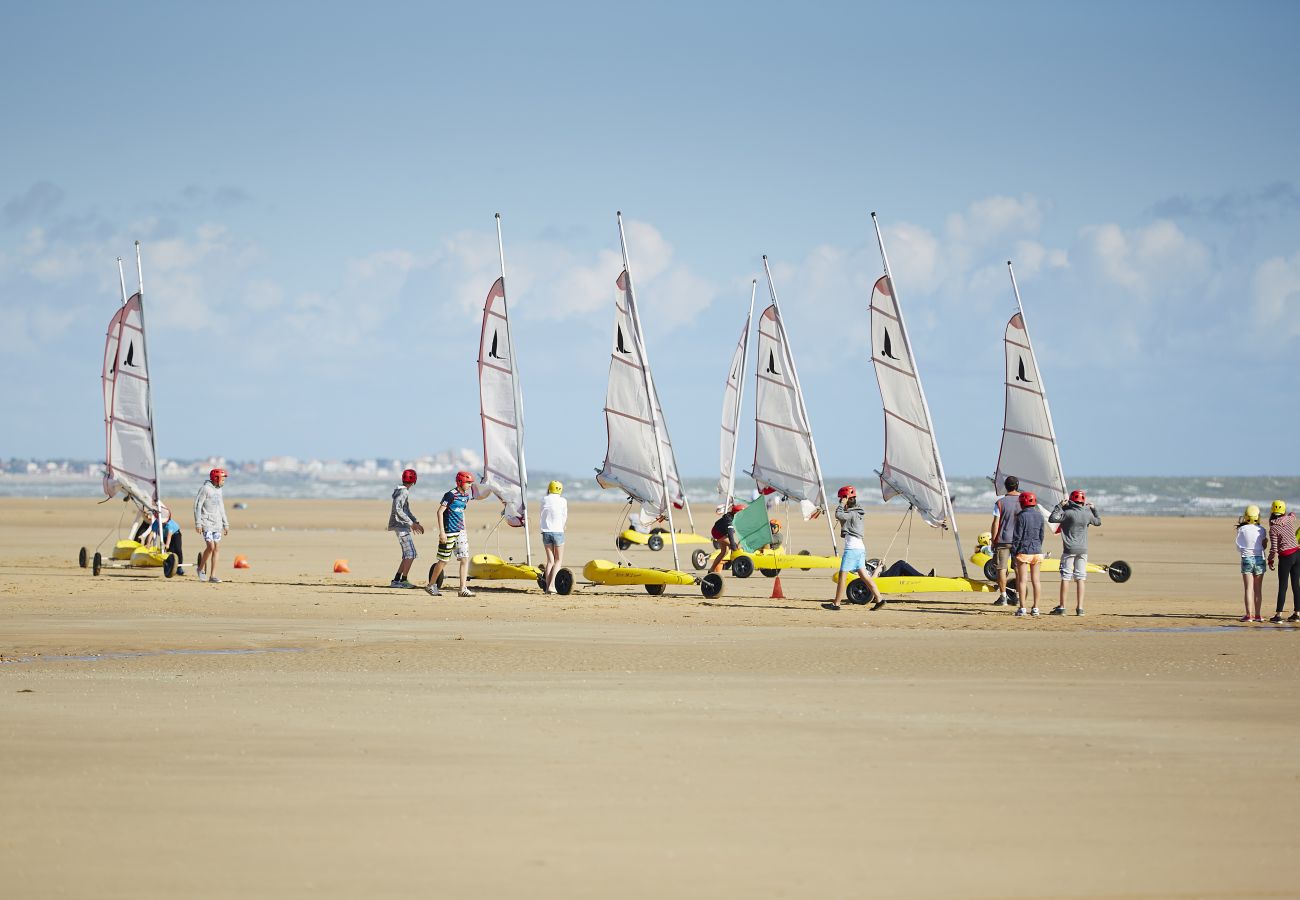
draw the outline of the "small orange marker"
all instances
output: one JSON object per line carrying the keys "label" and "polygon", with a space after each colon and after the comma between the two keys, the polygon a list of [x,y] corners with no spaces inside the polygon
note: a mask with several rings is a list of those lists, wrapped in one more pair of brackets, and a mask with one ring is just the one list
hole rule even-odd
{"label": "small orange marker", "polygon": [[774,580],[772,593],[770,599],[786,599],[781,587],[780,576],[778,575]]}
{"label": "small orange marker", "polygon": [[238,569],[247,569],[252,567],[245,555],[239,554],[235,556],[233,563],[233,568]]}
{"label": "small orange marker", "polygon": [[350,573],[350,568],[346,559],[335,559],[333,566],[333,573],[340,574]]}

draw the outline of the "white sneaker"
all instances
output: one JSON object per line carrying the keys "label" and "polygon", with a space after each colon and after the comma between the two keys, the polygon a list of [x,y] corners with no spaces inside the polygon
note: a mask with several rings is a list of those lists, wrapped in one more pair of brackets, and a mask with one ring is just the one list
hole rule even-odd
{"label": "white sneaker", "polygon": [[1075,612],[1076,616],[1084,616],[1085,614],[1083,609],[1081,608],[1077,608]]}
{"label": "white sneaker", "polygon": [[459,597],[472,597],[476,595],[467,588],[461,588],[459,592]]}
{"label": "white sneaker", "polygon": [[1028,612],[1025,608],[1021,607],[1016,610],[1015,617],[1028,617]]}
{"label": "white sneaker", "polygon": [[208,579],[209,583],[220,583],[223,581],[218,577],[214,576],[210,576]]}
{"label": "white sneaker", "polygon": [[198,580],[201,582],[205,582],[208,580],[208,576],[206,572],[201,571],[198,575]]}
{"label": "white sneaker", "polygon": [[1038,607],[1033,607],[1030,611],[1030,615],[1034,617],[1040,616],[1040,611]]}
{"label": "white sneaker", "polygon": [[435,583],[430,583],[425,587],[425,591],[432,596],[440,596],[441,593],[438,587]]}

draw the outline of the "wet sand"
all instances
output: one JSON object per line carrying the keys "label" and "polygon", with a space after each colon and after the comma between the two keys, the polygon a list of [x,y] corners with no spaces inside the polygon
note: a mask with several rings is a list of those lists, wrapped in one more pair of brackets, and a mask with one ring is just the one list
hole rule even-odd
{"label": "wet sand", "polygon": [[[1295,711],[1300,628],[1242,624],[1231,523],[1200,519],[1109,519],[1092,534],[1092,561],[1128,560],[1135,574],[1123,586],[1093,575],[1084,617],[1015,619],[983,594],[899,597],[882,611],[821,609],[834,588],[826,572],[782,574],[783,599],[771,599],[773,580],[727,578],[726,594],[710,602],[688,587],[650,598],[642,588],[582,587],[569,597],[547,597],[527,582],[474,582],[474,599],[387,588],[398,557],[384,502],[248,501],[223,545],[221,586],[139,570],[108,570],[97,579],[76,565],[76,549],[97,544],[119,521],[118,502],[0,500],[0,705],[0,876],[10,897],[318,896],[683,897],[1288,897],[1300,894],[1300,859],[1293,848],[1300,798],[1300,718]],[[565,562],[618,558],[612,544],[620,507],[588,504],[572,511]],[[956,575],[952,539],[914,526],[909,560]],[[521,533],[484,530],[492,511],[471,505],[471,549],[522,557]],[[869,511],[867,545],[876,556],[890,543],[901,513]],[[790,544],[827,551],[824,525],[799,524]],[[671,553],[633,549],[629,559],[668,565]],[[416,513],[432,519],[433,490],[412,497]],[[968,546],[988,517],[961,517]],[[417,573],[432,561],[433,538],[423,537]],[[1057,580],[1048,576],[1043,611],[1055,603]],[[235,553],[248,555],[252,569],[230,570]],[[334,559],[347,558],[352,574],[331,574]]]}

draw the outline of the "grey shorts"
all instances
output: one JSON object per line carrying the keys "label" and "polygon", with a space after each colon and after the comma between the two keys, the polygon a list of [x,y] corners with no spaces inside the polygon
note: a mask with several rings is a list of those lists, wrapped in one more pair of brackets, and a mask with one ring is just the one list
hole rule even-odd
{"label": "grey shorts", "polygon": [[398,531],[396,533],[404,560],[417,558],[417,552],[411,531]]}
{"label": "grey shorts", "polygon": [[1087,553],[1081,554],[1063,554],[1060,560],[1060,577],[1062,581],[1084,581],[1087,577]]}

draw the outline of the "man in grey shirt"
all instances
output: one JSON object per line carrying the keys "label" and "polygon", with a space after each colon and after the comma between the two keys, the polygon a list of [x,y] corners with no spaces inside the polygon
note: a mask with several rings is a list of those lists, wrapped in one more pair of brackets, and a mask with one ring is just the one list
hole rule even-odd
{"label": "man in grey shirt", "polygon": [[1002,606],[1007,604],[1006,590],[1007,574],[1010,563],[1011,549],[1016,517],[1020,508],[1019,497],[1020,493],[1018,477],[1008,475],[1004,480],[1005,494],[996,501],[990,532],[993,536],[993,555],[997,570],[998,596],[993,605]]}
{"label": "man in grey shirt", "polygon": [[1089,526],[1099,526],[1101,521],[1095,507],[1087,502],[1084,490],[1073,490],[1067,500],[1063,500],[1052,510],[1048,522],[1059,524],[1063,543],[1063,549],[1060,564],[1060,593],[1058,607],[1051,611],[1051,615],[1064,615],[1067,584],[1072,580],[1076,585],[1076,616],[1084,615],[1083,602],[1087,572],[1087,530]]}

